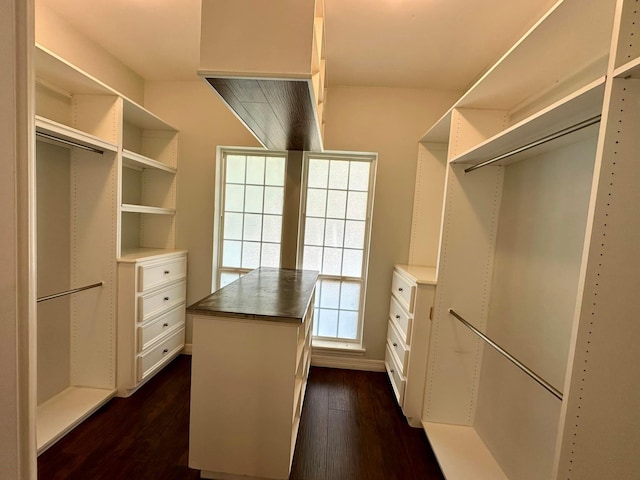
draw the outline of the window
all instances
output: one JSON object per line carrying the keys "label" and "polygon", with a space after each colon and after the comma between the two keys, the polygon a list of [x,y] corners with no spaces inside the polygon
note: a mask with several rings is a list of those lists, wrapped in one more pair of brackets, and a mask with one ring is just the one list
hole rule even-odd
{"label": "window", "polygon": [[305,269],[318,270],[320,274],[316,295],[314,329],[313,334],[316,339],[359,342],[361,338],[365,286],[371,221],[372,193],[375,171],[374,156],[307,154],[305,158],[305,172],[306,184],[304,189],[300,252],[298,264]]}
{"label": "window", "polygon": [[286,155],[259,151],[222,150],[220,157],[222,161],[220,174],[223,179],[219,210],[221,212],[218,237],[220,242],[217,258],[217,284],[220,288],[259,266],[279,267],[280,263]]}
{"label": "window", "polygon": [[[361,342],[375,167],[375,156],[351,154],[296,154],[261,150],[224,148],[219,153],[217,213],[214,276],[214,288],[220,288],[259,266],[277,267],[288,265],[320,272],[316,293],[313,339],[357,343]],[[291,189],[287,196],[287,205],[285,210],[285,188]],[[300,201],[291,193],[300,191]],[[290,161],[290,171],[286,172],[286,163]]]}

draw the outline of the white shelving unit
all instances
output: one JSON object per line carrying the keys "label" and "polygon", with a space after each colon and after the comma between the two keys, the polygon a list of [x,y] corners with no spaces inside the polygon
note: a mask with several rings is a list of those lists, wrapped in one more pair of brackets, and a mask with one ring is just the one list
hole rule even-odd
{"label": "white shelving unit", "polygon": [[38,302],[37,315],[38,321],[37,444],[39,453],[43,451],[112,397],[115,393],[115,268],[117,217],[115,199],[118,181],[117,160],[119,132],[114,128],[119,110],[119,99],[106,87],[88,76],[84,76],[58,58],[42,49],[37,49],[36,118],[35,122],[37,139],[36,170],[37,183],[32,202],[37,221],[37,288],[39,298],[102,282],[99,287]]}
{"label": "white shelving unit", "polygon": [[[634,207],[640,200],[637,130],[640,126],[639,95],[640,18],[637,0],[587,2],[561,0],[460,99],[421,139],[421,146],[432,156],[447,154],[443,218],[438,261],[438,280],[431,333],[422,423],[447,479],[567,479],[634,478],[639,470],[640,420],[636,406],[640,401],[640,386],[629,378],[628,367],[639,362],[640,329],[634,315],[640,306],[633,288],[640,283],[640,223]],[[451,308],[562,393],[560,400],[539,385],[450,314]],[[538,141],[586,120],[585,127],[537,145]]]}
{"label": "white shelving unit", "polygon": [[[175,252],[175,182],[177,159],[177,131],[154,115],[90,75],[41,46],[35,46],[36,78],[36,131],[37,141],[36,167],[37,185],[31,202],[34,215],[37,219],[37,259],[38,323],[37,443],[39,453],[47,448],[116,394],[116,344],[121,341],[116,334],[116,313],[119,300],[117,259],[125,253],[129,262],[132,257]],[[98,285],[92,288],[47,299],[42,298],[88,286]]]}

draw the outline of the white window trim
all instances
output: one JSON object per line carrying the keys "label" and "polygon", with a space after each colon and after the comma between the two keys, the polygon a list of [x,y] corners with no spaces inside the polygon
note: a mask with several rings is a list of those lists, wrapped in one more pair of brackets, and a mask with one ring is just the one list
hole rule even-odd
{"label": "white window trim", "polygon": [[363,345],[363,335],[365,319],[366,289],[368,280],[369,259],[372,225],[372,215],[375,193],[375,188],[377,169],[377,154],[369,152],[348,152],[333,151],[324,153],[304,152],[302,176],[300,188],[300,213],[299,220],[297,265],[302,269],[304,247],[305,223],[307,200],[308,174],[309,160],[313,158],[326,159],[365,161],[370,162],[371,168],[369,179],[365,235],[363,253],[363,261],[362,278],[322,275],[321,277],[329,279],[333,278],[340,279],[361,281],[361,286],[357,338],[352,340],[339,338],[312,336],[312,342],[314,349],[348,351],[361,354],[365,352]]}

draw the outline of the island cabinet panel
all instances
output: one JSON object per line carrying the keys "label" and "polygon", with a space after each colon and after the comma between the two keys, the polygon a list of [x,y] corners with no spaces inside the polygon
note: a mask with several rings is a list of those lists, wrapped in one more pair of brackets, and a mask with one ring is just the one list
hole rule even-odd
{"label": "island cabinet panel", "polygon": [[310,337],[313,318],[316,272],[259,268],[186,309],[193,319],[193,335],[189,457],[189,467],[201,470],[201,478],[285,479],[289,477],[304,398],[311,357]]}

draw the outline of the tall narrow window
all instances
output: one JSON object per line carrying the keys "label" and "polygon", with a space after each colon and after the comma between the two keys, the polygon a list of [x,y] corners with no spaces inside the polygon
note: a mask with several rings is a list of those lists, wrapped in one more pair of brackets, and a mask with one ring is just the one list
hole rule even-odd
{"label": "tall narrow window", "polygon": [[375,157],[360,155],[331,155],[309,154],[305,156],[305,182],[300,230],[302,239],[298,263],[302,268],[320,271],[316,294],[315,315],[313,335],[315,339],[359,342],[361,337],[371,221],[372,202],[375,173]]}
{"label": "tall narrow window", "polygon": [[222,287],[259,266],[279,267],[280,263],[286,156],[280,153],[241,151],[229,149],[221,152],[222,167],[220,173],[223,180],[219,211],[220,215],[219,242],[217,253],[217,286]]}

